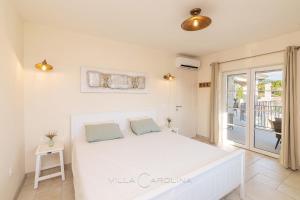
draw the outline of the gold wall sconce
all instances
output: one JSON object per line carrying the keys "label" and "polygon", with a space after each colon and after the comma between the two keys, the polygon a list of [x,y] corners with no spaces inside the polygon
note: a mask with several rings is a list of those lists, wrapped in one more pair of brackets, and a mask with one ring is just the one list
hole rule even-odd
{"label": "gold wall sconce", "polygon": [[175,78],[175,76],[174,76],[169,73],[165,75],[162,77],[166,80],[174,80]]}
{"label": "gold wall sconce", "polygon": [[39,70],[44,71],[49,71],[53,70],[53,66],[49,64],[48,64],[46,60],[42,61],[44,62],[38,63],[36,64],[35,67],[36,68]]}

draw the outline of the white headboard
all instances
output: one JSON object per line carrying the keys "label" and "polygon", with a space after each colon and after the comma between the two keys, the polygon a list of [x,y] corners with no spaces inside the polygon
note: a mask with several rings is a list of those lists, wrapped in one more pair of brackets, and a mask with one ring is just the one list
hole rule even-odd
{"label": "white headboard", "polygon": [[72,115],[71,118],[71,136],[72,140],[77,137],[84,134],[84,128],[85,124],[99,122],[103,122],[114,121],[114,122],[119,124],[121,130],[125,130],[129,127],[129,123],[128,119],[132,118],[143,117],[150,117],[154,119],[155,120],[157,120],[156,112],[152,111],[146,111],[142,112],[108,112],[98,113],[88,114]]}

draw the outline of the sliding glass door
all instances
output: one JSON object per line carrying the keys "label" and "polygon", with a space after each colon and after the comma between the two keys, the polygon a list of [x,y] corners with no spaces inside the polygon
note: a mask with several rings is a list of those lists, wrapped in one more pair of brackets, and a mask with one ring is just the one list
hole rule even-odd
{"label": "sliding glass door", "polygon": [[280,151],[281,145],[282,108],[282,71],[281,66],[274,66],[272,67],[256,68],[243,71],[235,71],[223,74],[223,84],[225,93],[223,95],[223,136],[226,142],[238,146],[258,152],[274,157],[278,157]]}
{"label": "sliding glass door", "polygon": [[238,146],[247,147],[249,143],[248,134],[249,125],[248,118],[248,107],[247,109],[248,101],[248,94],[249,72],[238,71],[240,72],[228,73],[224,78],[224,83],[226,88],[225,101],[225,106],[226,113],[224,117],[225,123],[222,130],[226,133],[225,136],[226,140]]}
{"label": "sliding glass door", "polygon": [[263,68],[261,69],[257,69],[252,71],[253,83],[254,90],[253,109],[253,122],[251,131],[253,134],[253,139],[251,144],[252,148],[259,152],[264,153],[268,155],[279,155],[281,146],[281,141],[282,113],[282,79],[283,73],[281,69],[275,68]]}

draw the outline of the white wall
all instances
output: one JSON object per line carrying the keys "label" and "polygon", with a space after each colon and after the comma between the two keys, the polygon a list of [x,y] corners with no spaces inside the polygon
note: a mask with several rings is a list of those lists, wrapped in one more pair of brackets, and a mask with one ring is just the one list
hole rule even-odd
{"label": "white wall", "polygon": [[[0,0],[0,133],[1,137],[0,144],[0,199],[7,200],[13,199],[16,192],[24,177],[24,154],[23,109],[23,71],[22,67],[23,49],[23,25],[21,21],[10,4],[10,0]],[[9,177],[9,167],[12,171],[12,175]]]}
{"label": "white wall", "polygon": [[[210,63],[215,62],[219,62],[253,55],[285,49],[287,46],[294,45],[300,45],[300,31],[299,31],[262,41],[253,43],[236,48],[222,51],[216,53],[203,56],[200,58],[202,65],[198,75],[199,82],[203,82],[210,81]],[[277,53],[260,57],[222,64],[221,65],[221,71],[227,71],[246,68],[272,65],[284,63],[284,54],[282,51],[281,53]],[[209,132],[209,120],[210,88],[198,89],[198,107],[199,111],[198,126],[198,134],[205,136],[208,136]],[[300,125],[300,109],[298,118]],[[300,145],[300,136],[298,139]]]}
{"label": "white wall", "polygon": [[[138,46],[99,38],[65,30],[31,24],[25,24],[24,50],[25,86],[24,109],[25,107],[25,135],[26,145],[25,149],[26,167],[26,173],[34,170],[34,151],[36,147],[43,139],[48,130],[58,130],[58,139],[63,140],[67,149],[65,154],[67,163],[70,162],[70,115],[77,113],[84,113],[110,111],[126,111],[152,109],[157,109],[162,120],[168,116],[168,109],[169,87],[168,82],[162,79],[163,75],[174,70],[175,55],[153,49],[150,49]],[[148,94],[123,94],[101,93],[80,93],[80,66],[88,66],[140,72],[147,72],[150,77],[150,88],[151,92]],[[54,71],[47,73],[40,72],[34,69],[34,64],[45,58],[54,66]]]}

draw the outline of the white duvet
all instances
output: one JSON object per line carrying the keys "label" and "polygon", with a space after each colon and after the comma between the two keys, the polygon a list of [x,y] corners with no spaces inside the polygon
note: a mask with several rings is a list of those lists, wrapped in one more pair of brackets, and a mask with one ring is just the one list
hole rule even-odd
{"label": "white duvet", "polygon": [[76,200],[98,200],[102,199],[107,200],[146,199],[154,197],[165,188],[169,188],[179,184],[192,184],[190,179],[185,178],[187,174],[190,174],[229,154],[229,153],[217,148],[182,136],[166,132],[152,133],[139,136],[93,143],[88,143],[83,140],[75,140],[73,144],[73,153],[72,158]]}

